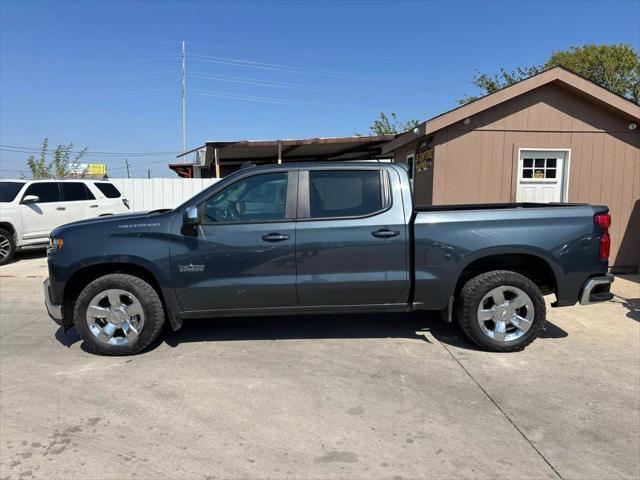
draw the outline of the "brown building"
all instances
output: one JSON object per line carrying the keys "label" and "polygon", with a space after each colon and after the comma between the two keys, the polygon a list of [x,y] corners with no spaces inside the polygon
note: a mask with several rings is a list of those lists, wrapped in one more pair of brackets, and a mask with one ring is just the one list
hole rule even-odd
{"label": "brown building", "polygon": [[562,68],[554,68],[471,103],[428,120],[412,131],[402,134],[382,147],[382,154],[392,154],[395,162],[408,163],[413,172],[416,202],[420,204],[449,204],[515,202],[574,202],[609,205],[612,218],[612,266],[615,271],[636,271],[640,263],[640,106]]}

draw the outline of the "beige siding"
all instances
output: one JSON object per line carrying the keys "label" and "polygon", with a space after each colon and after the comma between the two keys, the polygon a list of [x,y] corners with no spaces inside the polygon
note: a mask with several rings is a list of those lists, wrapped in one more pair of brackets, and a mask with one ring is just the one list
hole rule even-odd
{"label": "beige siding", "polygon": [[[414,185],[420,185],[420,188],[414,188],[414,200],[416,204],[423,205],[428,205],[432,204],[433,168],[431,170],[424,172],[416,172],[416,177],[414,180]],[[401,163],[406,163],[407,155],[414,154],[417,147],[417,141],[400,148],[394,152],[394,161]]]}
{"label": "beige siding", "polygon": [[[420,190],[425,187],[434,204],[512,202],[516,199],[518,148],[565,148],[570,150],[568,201],[609,205],[612,216],[612,266],[638,268],[640,262],[640,132],[627,130],[627,120],[569,90],[554,84],[549,84],[526,93],[474,115],[467,126],[460,122],[436,132],[433,178],[427,186],[416,178],[416,196],[421,197]],[[403,148],[416,148],[414,144]]]}

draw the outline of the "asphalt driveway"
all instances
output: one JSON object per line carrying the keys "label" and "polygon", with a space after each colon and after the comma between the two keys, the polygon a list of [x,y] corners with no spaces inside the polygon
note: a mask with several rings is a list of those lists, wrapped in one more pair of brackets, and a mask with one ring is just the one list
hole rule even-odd
{"label": "asphalt driveway", "polygon": [[106,358],[85,353],[74,330],[65,335],[45,314],[40,283],[46,275],[45,258],[33,254],[0,269],[0,479],[246,478],[576,478],[638,478],[640,470],[640,277],[619,277],[613,287],[618,297],[606,304],[549,310],[549,321],[542,337],[521,353],[496,354],[479,351],[466,341],[457,327],[441,323],[435,315],[367,315],[234,319],[189,322],[177,333],[167,331],[151,351],[132,357]]}

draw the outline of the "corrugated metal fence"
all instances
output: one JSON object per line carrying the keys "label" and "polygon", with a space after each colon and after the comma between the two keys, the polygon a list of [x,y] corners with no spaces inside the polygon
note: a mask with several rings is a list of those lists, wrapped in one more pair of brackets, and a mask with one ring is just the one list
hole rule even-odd
{"label": "corrugated metal fence", "polygon": [[108,180],[115,185],[129,202],[132,211],[142,211],[163,208],[174,208],[202,190],[219,181],[218,179],[159,178],[153,179],[131,178],[112,178]]}

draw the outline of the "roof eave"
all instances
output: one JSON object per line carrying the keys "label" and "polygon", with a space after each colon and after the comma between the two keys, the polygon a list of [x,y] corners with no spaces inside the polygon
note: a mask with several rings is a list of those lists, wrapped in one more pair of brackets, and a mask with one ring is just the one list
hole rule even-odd
{"label": "roof eave", "polygon": [[406,132],[382,147],[382,153],[386,154],[407,144],[422,136],[429,135],[478,113],[554,81],[579,91],[600,103],[632,119],[640,120],[640,106],[600,86],[589,80],[561,67],[556,67],[538,74],[467,104],[461,106],[425,121],[412,131]]}

